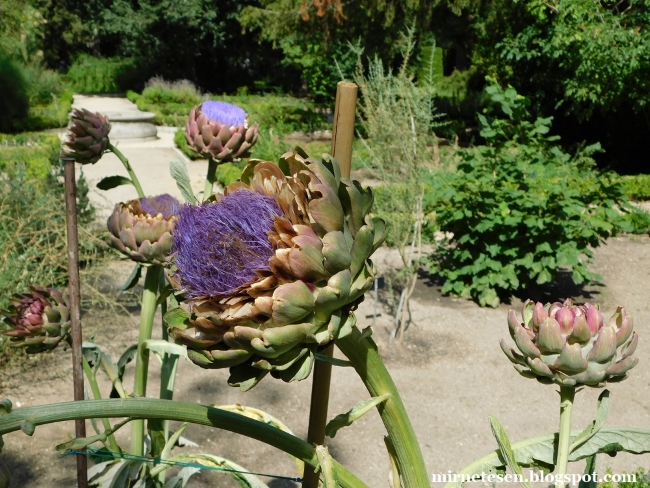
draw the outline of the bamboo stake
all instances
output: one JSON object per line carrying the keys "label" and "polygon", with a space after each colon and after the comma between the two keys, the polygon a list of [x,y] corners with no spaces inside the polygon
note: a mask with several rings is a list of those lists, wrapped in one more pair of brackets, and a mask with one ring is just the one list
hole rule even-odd
{"label": "bamboo stake", "polygon": [[[336,158],[340,165],[342,177],[349,178],[351,170],[352,144],[354,137],[354,127],[358,86],[353,83],[341,81],[337,85],[337,89],[331,151],[332,155]],[[309,424],[307,442],[314,445],[323,445],[325,438],[325,429],[329,399],[332,364],[317,360],[314,367]],[[306,465],[303,477],[303,488],[318,488],[319,475],[315,472],[312,466]],[[333,354],[334,342],[333,342],[320,352],[330,358]]]}
{"label": "bamboo stake", "polygon": [[[80,285],[78,263],[78,244],[75,160],[71,158],[63,158],[65,181],[66,220],[68,253],[69,299],[71,327],[74,397],[75,402],[84,400],[84,382],[82,364],[82,337],[80,317]],[[77,454],[77,488],[88,488],[87,471],[87,457],[83,454]],[[85,419],[76,419],[75,424],[75,432],[76,438],[86,437]]]}

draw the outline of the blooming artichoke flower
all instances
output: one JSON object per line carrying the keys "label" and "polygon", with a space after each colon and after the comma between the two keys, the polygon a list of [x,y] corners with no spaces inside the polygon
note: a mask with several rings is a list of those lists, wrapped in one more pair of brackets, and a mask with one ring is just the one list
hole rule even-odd
{"label": "blooming artichoke flower", "polygon": [[175,224],[180,207],[180,203],[173,197],[167,194],[145,198],[117,204],[109,218],[107,224],[110,235],[109,244],[135,261],[144,263],[163,264],[171,251],[173,242],[172,237],[172,230]]}
{"label": "blooming artichoke flower", "polygon": [[228,186],[218,202],[182,208],[174,233],[173,266],[169,281],[181,292],[182,310],[176,309],[165,315],[170,332],[177,342],[187,345],[189,359],[203,368],[231,368],[230,384],[248,390],[268,373],[285,381],[302,380],[310,374],[317,348],[350,332],[355,324],[354,310],[372,284],[376,270],[369,258],[386,237],[385,222],[368,216],[373,200],[372,190],[361,188],[358,182],[341,178],[338,162],[326,155],[319,162],[298,149],[281,157],[279,166],[271,162],[251,161],[242,174],[241,180]]}
{"label": "blooming artichoke flower", "polygon": [[637,346],[638,336],[633,330],[632,317],[620,306],[605,325],[600,310],[588,302],[580,306],[575,306],[570,298],[563,302],[544,305],[527,300],[523,307],[524,324],[520,324],[513,309],[509,310],[508,321],[510,332],[521,354],[516,352],[501,339],[501,348],[522,376],[534,378],[543,383],[555,383],[562,386],[580,386],[603,387],[608,381],[617,382],[626,378],[629,370],[637,364],[638,358],[632,356]]}
{"label": "blooming artichoke flower", "polygon": [[85,164],[94,164],[101,158],[104,152],[108,149],[110,142],[108,135],[111,129],[111,125],[106,117],[98,113],[94,114],[85,109],[75,109],[71,117],[72,124],[69,129],[69,135],[68,140],[63,143],[65,147],[62,157],[70,157],[75,159],[78,163]]}
{"label": "blooming artichoke flower", "polygon": [[232,104],[218,101],[206,101],[192,109],[186,124],[186,130],[185,134],[189,147],[204,157],[222,161],[231,161],[246,155],[249,150],[257,141],[259,124],[248,126],[247,115],[243,109]]}
{"label": "blooming artichoke flower", "polygon": [[59,290],[37,286],[31,286],[29,291],[21,294],[14,294],[10,299],[10,307],[6,310],[0,311],[4,323],[11,328],[1,333],[10,338],[10,343],[12,347],[26,348],[26,353],[38,353],[54,349],[61,340],[68,338],[70,329],[69,314],[67,302]]}

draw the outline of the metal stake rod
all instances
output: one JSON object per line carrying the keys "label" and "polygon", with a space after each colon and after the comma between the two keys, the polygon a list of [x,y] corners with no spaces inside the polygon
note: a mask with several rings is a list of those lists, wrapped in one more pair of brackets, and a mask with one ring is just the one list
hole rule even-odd
{"label": "metal stake rod", "polygon": [[[356,84],[342,81],[337,84],[337,90],[332,137],[332,147],[331,152],[340,164],[342,177],[349,178],[351,169],[352,145],[354,134],[354,129],[357,95],[358,88]],[[310,444],[320,445],[324,444],[330,388],[331,372],[332,364],[317,360],[314,367],[309,424],[307,440]],[[319,476],[311,466],[305,466],[305,471],[303,477],[303,488],[318,488]],[[334,344],[332,343],[319,353],[332,357]]]}
{"label": "metal stake rod", "polygon": [[[82,365],[82,336],[80,318],[80,285],[78,263],[78,235],[77,228],[75,160],[70,158],[63,158],[65,179],[66,220],[67,228],[69,288],[69,299],[71,326],[74,396],[75,401],[84,401],[84,381]],[[88,488],[87,471],[87,457],[82,454],[77,454],[77,488]],[[75,432],[76,438],[86,437],[85,419],[77,419],[75,423]]]}

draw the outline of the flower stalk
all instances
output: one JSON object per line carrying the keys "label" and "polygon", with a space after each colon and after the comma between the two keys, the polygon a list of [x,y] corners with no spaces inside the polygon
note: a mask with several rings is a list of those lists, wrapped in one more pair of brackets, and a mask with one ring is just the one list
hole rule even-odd
{"label": "flower stalk", "polygon": [[[141,310],[141,316],[135,374],[133,394],[136,398],[146,396],[146,391],[149,360],[149,350],[144,347],[144,342],[151,339],[155,313],[157,308],[157,297],[158,287],[162,270],[161,265],[151,265],[147,270],[145,280]],[[142,456],[144,451],[144,420],[137,420],[132,423],[131,449],[131,453],[135,455]]]}
{"label": "flower stalk", "polygon": [[[315,467],[319,466],[315,448],[304,441],[273,426],[221,409],[183,402],[144,398],[90,400],[82,402],[68,402],[21,408],[12,411],[6,400],[0,403],[0,428],[0,436],[19,430],[26,420],[34,426],[79,419],[103,418],[165,419],[214,427],[246,436],[277,448]],[[332,460],[333,471],[341,488],[367,488],[366,484],[337,462]]]}
{"label": "flower stalk", "polygon": [[111,142],[108,146],[108,150],[114,153],[122,163],[127,171],[132,182],[135,188],[140,199],[145,198],[145,195],[138,179],[135,173],[128,160],[119,149],[118,149]]}
{"label": "flower stalk", "polygon": [[336,344],[343,353],[350,361],[372,397],[390,394],[389,398],[377,408],[395,449],[397,465],[403,481],[403,486],[410,488],[429,486],[429,479],[417,438],[397,389],[390,375],[380,357],[375,343],[369,338],[363,338],[358,328],[354,327],[351,334],[336,340]]}
{"label": "flower stalk", "polygon": [[214,158],[210,157],[208,164],[208,169],[204,188],[203,197],[204,201],[208,199],[212,194],[213,189],[216,178],[216,173],[218,162]]}
{"label": "flower stalk", "polygon": [[[574,401],[576,389],[571,386],[562,386],[560,389],[560,424],[558,446],[556,465],[556,478],[562,480],[567,471],[568,461],[570,452],[571,424],[572,408]],[[563,487],[567,484],[563,482],[560,487]]]}

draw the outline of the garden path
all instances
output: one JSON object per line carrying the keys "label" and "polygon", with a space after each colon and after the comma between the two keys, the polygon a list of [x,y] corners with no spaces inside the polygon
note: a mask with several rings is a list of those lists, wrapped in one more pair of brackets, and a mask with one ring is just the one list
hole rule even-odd
{"label": "garden path", "polygon": [[[188,169],[192,185],[195,193],[202,188],[207,168],[207,161],[190,161],[175,147],[173,139],[177,128],[169,127],[157,127],[159,139],[150,141],[111,140],[111,141],[128,159],[140,181],[146,195],[154,195],[168,193],[180,199],[181,195],[174,181],[169,174],[169,163],[175,159],[184,160]],[[114,175],[129,176],[115,154],[109,153],[104,156],[99,164],[83,166],[82,171],[91,189],[89,197],[97,209],[98,219],[103,221],[107,218],[116,203],[125,201],[138,197],[133,186],[120,186],[107,191],[98,190],[95,185],[104,177]],[[73,108],[84,108],[92,112],[106,113],[111,112],[139,111],[136,105],[122,97],[83,95],[74,94]]]}

